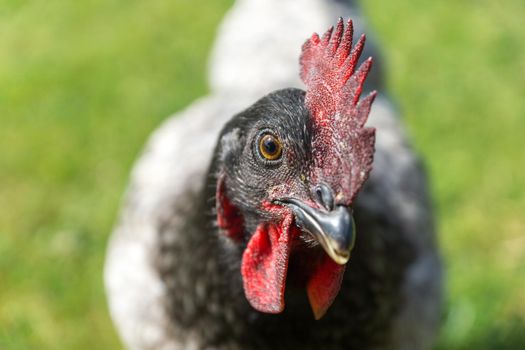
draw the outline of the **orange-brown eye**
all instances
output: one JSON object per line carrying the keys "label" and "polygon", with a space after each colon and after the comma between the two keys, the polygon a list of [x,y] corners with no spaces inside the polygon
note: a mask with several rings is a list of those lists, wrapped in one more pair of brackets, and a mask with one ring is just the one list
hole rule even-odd
{"label": "orange-brown eye", "polygon": [[272,161],[276,160],[280,158],[282,154],[282,145],[278,138],[271,134],[264,134],[259,141],[259,151],[262,156],[266,159]]}

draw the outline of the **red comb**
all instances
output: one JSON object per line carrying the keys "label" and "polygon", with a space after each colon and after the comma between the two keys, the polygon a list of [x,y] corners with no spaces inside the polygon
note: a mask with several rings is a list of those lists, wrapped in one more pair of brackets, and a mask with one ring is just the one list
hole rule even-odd
{"label": "red comb", "polygon": [[345,28],[342,18],[340,18],[335,29],[331,26],[321,38],[316,34],[304,43],[300,60],[301,70],[300,75],[307,88],[305,103],[311,114],[316,127],[316,135],[313,147],[315,160],[318,166],[318,173],[313,175],[338,186],[349,202],[353,198],[368,176],[372,166],[375,138],[375,130],[364,126],[376,95],[375,91],[360,100],[364,82],[372,64],[372,58],[367,58],[356,71],[357,63],[364,47],[365,37],[364,34],[352,48],[353,24],[349,19]]}

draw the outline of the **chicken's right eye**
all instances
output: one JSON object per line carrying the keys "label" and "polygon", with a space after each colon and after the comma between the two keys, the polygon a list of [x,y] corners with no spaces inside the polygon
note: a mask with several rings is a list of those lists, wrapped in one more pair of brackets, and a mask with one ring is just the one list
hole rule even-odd
{"label": "chicken's right eye", "polygon": [[276,136],[272,134],[267,133],[262,135],[259,139],[258,146],[258,150],[261,156],[265,159],[270,161],[274,161],[279,159],[282,155],[282,145],[280,141]]}

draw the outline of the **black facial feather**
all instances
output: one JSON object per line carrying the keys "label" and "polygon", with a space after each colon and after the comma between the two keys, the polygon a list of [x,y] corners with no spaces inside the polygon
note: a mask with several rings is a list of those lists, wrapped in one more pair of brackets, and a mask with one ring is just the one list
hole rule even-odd
{"label": "black facial feather", "polygon": [[[218,176],[225,176],[225,184],[228,198],[242,213],[244,218],[247,232],[253,232],[259,222],[272,219],[267,211],[261,210],[261,205],[267,198],[269,189],[276,185],[287,184],[291,187],[301,186],[301,174],[304,174],[311,161],[311,138],[310,115],[304,104],[304,91],[297,89],[284,89],[269,94],[244,111],[236,115],[225,127],[222,131],[217,152],[219,159],[217,170]],[[282,144],[282,156],[277,160],[267,161],[260,153],[258,149],[260,137],[266,134],[275,135]]]}

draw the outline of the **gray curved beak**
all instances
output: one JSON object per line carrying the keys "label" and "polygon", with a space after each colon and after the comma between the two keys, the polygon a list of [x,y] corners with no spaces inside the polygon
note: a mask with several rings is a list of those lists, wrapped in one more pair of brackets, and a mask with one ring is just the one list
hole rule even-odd
{"label": "gray curved beak", "polygon": [[286,199],[280,201],[292,209],[295,216],[297,225],[302,229],[312,235],[321,245],[327,254],[338,264],[342,265],[348,262],[350,254],[355,242],[355,225],[352,214],[351,209],[340,205],[336,206],[329,210],[313,208],[296,199]]}

